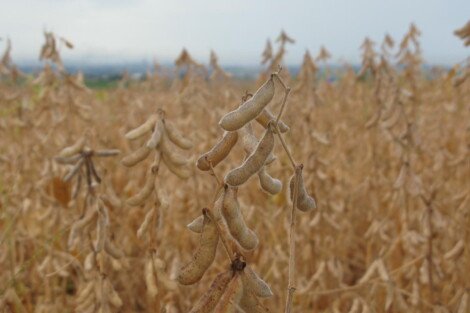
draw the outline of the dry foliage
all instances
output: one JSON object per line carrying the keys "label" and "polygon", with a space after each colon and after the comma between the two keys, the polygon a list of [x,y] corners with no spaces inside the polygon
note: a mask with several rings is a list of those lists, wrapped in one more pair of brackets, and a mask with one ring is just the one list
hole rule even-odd
{"label": "dry foliage", "polygon": [[[88,90],[81,74],[71,75],[66,72],[57,46],[74,47],[69,41],[46,32],[46,41],[39,55],[45,67],[36,78],[20,73],[13,64],[9,40],[0,63],[0,312],[451,312],[462,313],[470,311],[470,84],[468,66],[456,65],[451,71],[435,70],[429,78],[423,71],[418,29],[413,24],[394,52],[395,41],[387,34],[378,52],[368,38],[362,46],[363,62],[359,75],[345,65],[334,82],[319,77],[332,75],[330,68],[320,74],[318,65],[332,56],[323,46],[315,59],[307,51],[297,79],[278,67],[293,39],[282,31],[277,52],[268,40],[262,61],[266,65],[257,82],[238,81],[223,70],[214,51],[211,55],[211,74],[184,49],[176,61],[176,77],[170,81],[156,64],[143,81],[134,81],[126,74],[117,89]],[[468,45],[468,24],[455,32]]]}

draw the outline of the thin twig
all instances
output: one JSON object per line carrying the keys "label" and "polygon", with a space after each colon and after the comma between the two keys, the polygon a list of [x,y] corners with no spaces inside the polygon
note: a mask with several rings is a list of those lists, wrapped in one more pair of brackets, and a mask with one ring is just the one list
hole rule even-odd
{"label": "thin twig", "polygon": [[295,253],[295,237],[296,215],[296,208],[297,204],[298,192],[303,165],[296,166],[295,175],[294,188],[292,206],[290,219],[289,240],[289,260],[288,283],[288,293],[286,299],[286,304],[285,313],[291,313],[294,293],[296,289],[295,262],[296,262]]}

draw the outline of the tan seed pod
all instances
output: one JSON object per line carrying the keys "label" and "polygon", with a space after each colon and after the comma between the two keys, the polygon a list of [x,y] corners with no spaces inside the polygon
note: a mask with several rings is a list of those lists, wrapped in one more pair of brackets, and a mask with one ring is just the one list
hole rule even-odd
{"label": "tan seed pod", "polygon": [[76,303],[79,304],[83,302],[93,293],[94,289],[94,282],[89,282],[87,283],[86,283],[85,287],[80,290],[75,300]]}
{"label": "tan seed pod", "polygon": [[62,164],[68,164],[72,165],[77,163],[76,162],[83,156],[80,154],[76,154],[69,157],[56,157],[54,158],[57,163]]}
{"label": "tan seed pod", "polygon": [[187,226],[188,229],[196,233],[201,233],[203,228],[204,220],[204,216],[202,215],[200,215],[190,223]]}
{"label": "tan seed pod", "polygon": [[77,233],[83,228],[87,225],[91,223],[95,217],[96,216],[97,212],[96,208],[91,208],[93,209],[88,210],[85,216],[81,219],[75,222],[72,226],[68,241],[68,247],[71,248],[74,244],[78,234]]}
{"label": "tan seed pod", "polygon": [[147,142],[146,144],[147,148],[151,149],[155,149],[160,142],[164,133],[164,127],[163,122],[161,118],[158,118],[155,124],[153,132],[150,138]]}
{"label": "tan seed pod", "polygon": [[178,166],[172,163],[164,153],[162,157],[163,160],[168,169],[175,175],[181,179],[186,179],[190,177],[191,175],[191,171],[188,167],[184,166]]}
{"label": "tan seed pod", "polygon": [[95,252],[99,252],[103,250],[107,237],[107,230],[109,222],[109,218],[106,210],[103,206],[99,205],[97,225],[97,239],[95,243]]}
{"label": "tan seed pod", "polygon": [[161,145],[160,147],[163,154],[170,162],[176,166],[180,166],[185,165],[189,162],[189,159],[178,153],[171,147],[171,145],[170,141],[167,136],[163,136],[161,140]]}
{"label": "tan seed pod", "polygon": [[[258,117],[256,117],[256,121],[260,124],[265,128],[267,128],[270,121],[275,121],[276,117],[266,108],[262,110],[262,111]],[[290,128],[285,123],[280,120],[278,124],[278,127],[281,133],[285,133],[285,132],[289,131]]]}
{"label": "tan seed pod", "polygon": [[150,210],[149,210],[145,216],[144,220],[139,228],[137,232],[137,236],[138,238],[142,238],[143,236],[147,231],[151,221],[152,221],[155,214],[156,214],[156,210],[154,208]]}
{"label": "tan seed pod", "polygon": [[85,144],[85,137],[81,137],[71,146],[69,146],[60,151],[59,156],[60,157],[65,158],[73,156],[73,155],[78,153],[84,148]]}
{"label": "tan seed pod", "polygon": [[197,166],[200,170],[205,171],[210,170],[210,163],[215,168],[221,161],[225,159],[230,152],[233,147],[236,143],[238,139],[238,132],[225,132],[222,138],[211,150],[204,154],[199,158],[197,162]]}
{"label": "tan seed pod", "polygon": [[137,164],[142,161],[149,155],[151,151],[152,150],[145,146],[141,147],[122,159],[121,162],[124,166],[129,167],[131,167]]}
{"label": "tan seed pod", "polygon": [[241,309],[245,311],[243,312],[258,313],[269,312],[269,310],[263,306],[262,305],[251,291],[247,289],[245,284],[243,284],[243,293],[241,297],[240,302],[239,304]]}
{"label": "tan seed pod", "polygon": [[214,313],[233,313],[237,312],[237,308],[240,300],[243,293],[243,286],[240,278],[238,274],[235,275],[231,280],[221,298],[214,309]]}
{"label": "tan seed pod", "polygon": [[246,266],[241,274],[241,278],[245,289],[248,290],[258,297],[264,298],[273,296],[273,292],[267,283],[262,279],[248,266]]}
{"label": "tan seed pod", "polygon": [[207,291],[206,291],[192,308],[190,313],[209,313],[213,311],[220,299],[224,293],[228,285],[232,278],[233,274],[231,270],[226,272],[218,274]]}
{"label": "tan seed pod", "polygon": [[148,171],[146,181],[144,186],[138,193],[134,195],[126,201],[128,205],[134,206],[138,206],[142,204],[152,193],[154,191],[155,187],[154,180],[155,182],[155,175],[151,172],[153,171]]}
{"label": "tan seed pod", "polygon": [[149,119],[141,125],[125,134],[125,138],[131,140],[137,139],[138,138],[142,136],[153,128],[158,118],[158,114],[154,114],[149,117]]}
{"label": "tan seed pod", "polygon": [[[248,123],[248,124],[238,130],[242,143],[242,145],[247,156],[247,157],[253,153],[256,149],[256,148],[259,143],[258,139],[256,137],[253,133],[252,126],[251,128],[251,123]],[[272,152],[268,157],[265,164],[267,165],[270,164],[276,160],[276,158]]]}
{"label": "tan seed pod", "polygon": [[191,262],[182,267],[177,277],[178,282],[183,285],[190,285],[195,283],[201,279],[206,271],[213,262],[215,258],[219,237],[216,225],[211,219],[204,214],[204,227],[200,239],[199,246],[193,256]]}
{"label": "tan seed pod", "polygon": [[455,260],[459,258],[463,253],[465,249],[465,244],[463,240],[459,240],[454,246],[453,248],[446,253],[445,252],[444,258],[447,260]]}
{"label": "tan seed pod", "polygon": [[259,242],[257,237],[255,233],[246,225],[237,200],[237,187],[231,187],[226,185],[226,190],[225,191],[222,212],[222,214],[225,220],[231,235],[240,245],[243,248],[247,250],[251,250],[255,249]]}
{"label": "tan seed pod", "polygon": [[78,172],[85,162],[85,158],[81,158],[70,170],[65,176],[64,175],[63,181],[66,182],[70,181]]}
{"label": "tan seed pod", "polygon": [[155,275],[153,265],[152,259],[149,258],[146,260],[144,273],[145,277],[145,281],[147,289],[147,293],[149,297],[153,298],[154,297],[158,294],[158,289]]}
{"label": "tan seed pod", "polygon": [[302,211],[306,212],[312,209],[316,209],[316,203],[313,197],[308,194],[305,188],[302,173],[302,166],[297,166],[295,172],[295,174],[291,177],[290,182],[290,198],[293,202],[294,195],[294,191],[295,179],[296,175],[299,175],[299,181],[297,201],[297,208]]}
{"label": "tan seed pod", "polygon": [[244,126],[244,125],[257,117],[271,100],[273,98],[275,89],[274,86],[273,76],[271,76],[269,80],[262,85],[252,97],[241,105],[235,110],[226,114],[219,122],[219,125],[225,130],[230,131],[234,131]]}
{"label": "tan seed pod", "polygon": [[274,146],[274,137],[272,129],[272,125],[270,126],[268,127],[263,137],[257,146],[256,150],[245,160],[241,166],[230,171],[225,177],[225,182],[232,186],[237,186],[241,185],[247,181],[252,175],[258,172],[265,163],[270,154],[273,150]]}
{"label": "tan seed pod", "polygon": [[165,129],[169,139],[176,145],[182,149],[183,149],[187,150],[192,148],[193,146],[192,142],[188,139],[183,136],[171,123],[165,120],[164,123]]}
{"label": "tan seed pod", "polygon": [[[219,196],[215,202],[214,205],[212,212],[217,222],[219,222],[220,221],[222,217],[221,213],[223,204],[224,194],[225,191],[219,194]],[[188,223],[187,228],[196,233],[201,233],[202,231],[204,218],[203,214],[195,219],[189,224]]]}
{"label": "tan seed pod", "polygon": [[267,172],[265,168],[265,166],[264,165],[258,173],[259,181],[261,186],[263,190],[271,194],[278,194],[282,189],[282,183],[281,181],[270,176]]}
{"label": "tan seed pod", "polygon": [[105,243],[105,244],[104,248],[107,253],[113,257],[113,258],[118,259],[122,258],[124,255],[124,253],[115,246],[108,238]]}

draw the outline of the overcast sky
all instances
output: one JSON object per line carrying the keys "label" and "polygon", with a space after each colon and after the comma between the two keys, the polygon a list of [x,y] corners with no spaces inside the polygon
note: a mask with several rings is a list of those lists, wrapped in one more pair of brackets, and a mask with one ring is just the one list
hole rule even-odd
{"label": "overcast sky", "polygon": [[[470,55],[470,49],[464,47],[461,41],[453,35],[453,30],[464,25],[470,17],[470,0],[281,0],[242,0],[234,1],[212,0],[41,0],[0,0],[0,37],[10,37],[13,44],[13,57],[15,61],[36,59],[43,40],[42,29],[50,30],[72,41],[76,47],[73,51],[63,52],[64,60],[83,60],[90,62],[138,61],[143,60],[151,61],[154,57],[161,62],[172,61],[185,46],[193,56],[203,63],[208,61],[210,48],[216,51],[222,64],[232,64],[249,65],[258,63],[267,38],[274,39],[282,28],[296,40],[296,44],[288,48],[287,64],[299,64],[306,49],[316,54],[322,44],[332,53],[334,62],[348,61],[354,63],[360,60],[359,46],[366,35],[379,43],[387,31],[398,41],[407,30],[410,22],[414,22],[422,32],[422,44],[425,60],[430,63],[449,64],[463,60]],[[4,39],[0,44],[1,51],[5,45]]]}

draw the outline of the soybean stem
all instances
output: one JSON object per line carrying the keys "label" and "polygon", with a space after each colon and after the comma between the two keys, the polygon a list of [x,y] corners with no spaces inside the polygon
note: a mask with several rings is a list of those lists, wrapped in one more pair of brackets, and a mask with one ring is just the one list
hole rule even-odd
{"label": "soybean stem", "polygon": [[295,238],[296,216],[296,210],[300,177],[302,170],[302,165],[300,165],[295,168],[295,176],[293,197],[291,213],[290,219],[289,240],[289,260],[288,283],[288,291],[286,301],[285,313],[291,313],[292,311],[293,298],[296,287],[295,264],[296,259],[295,256]]}

